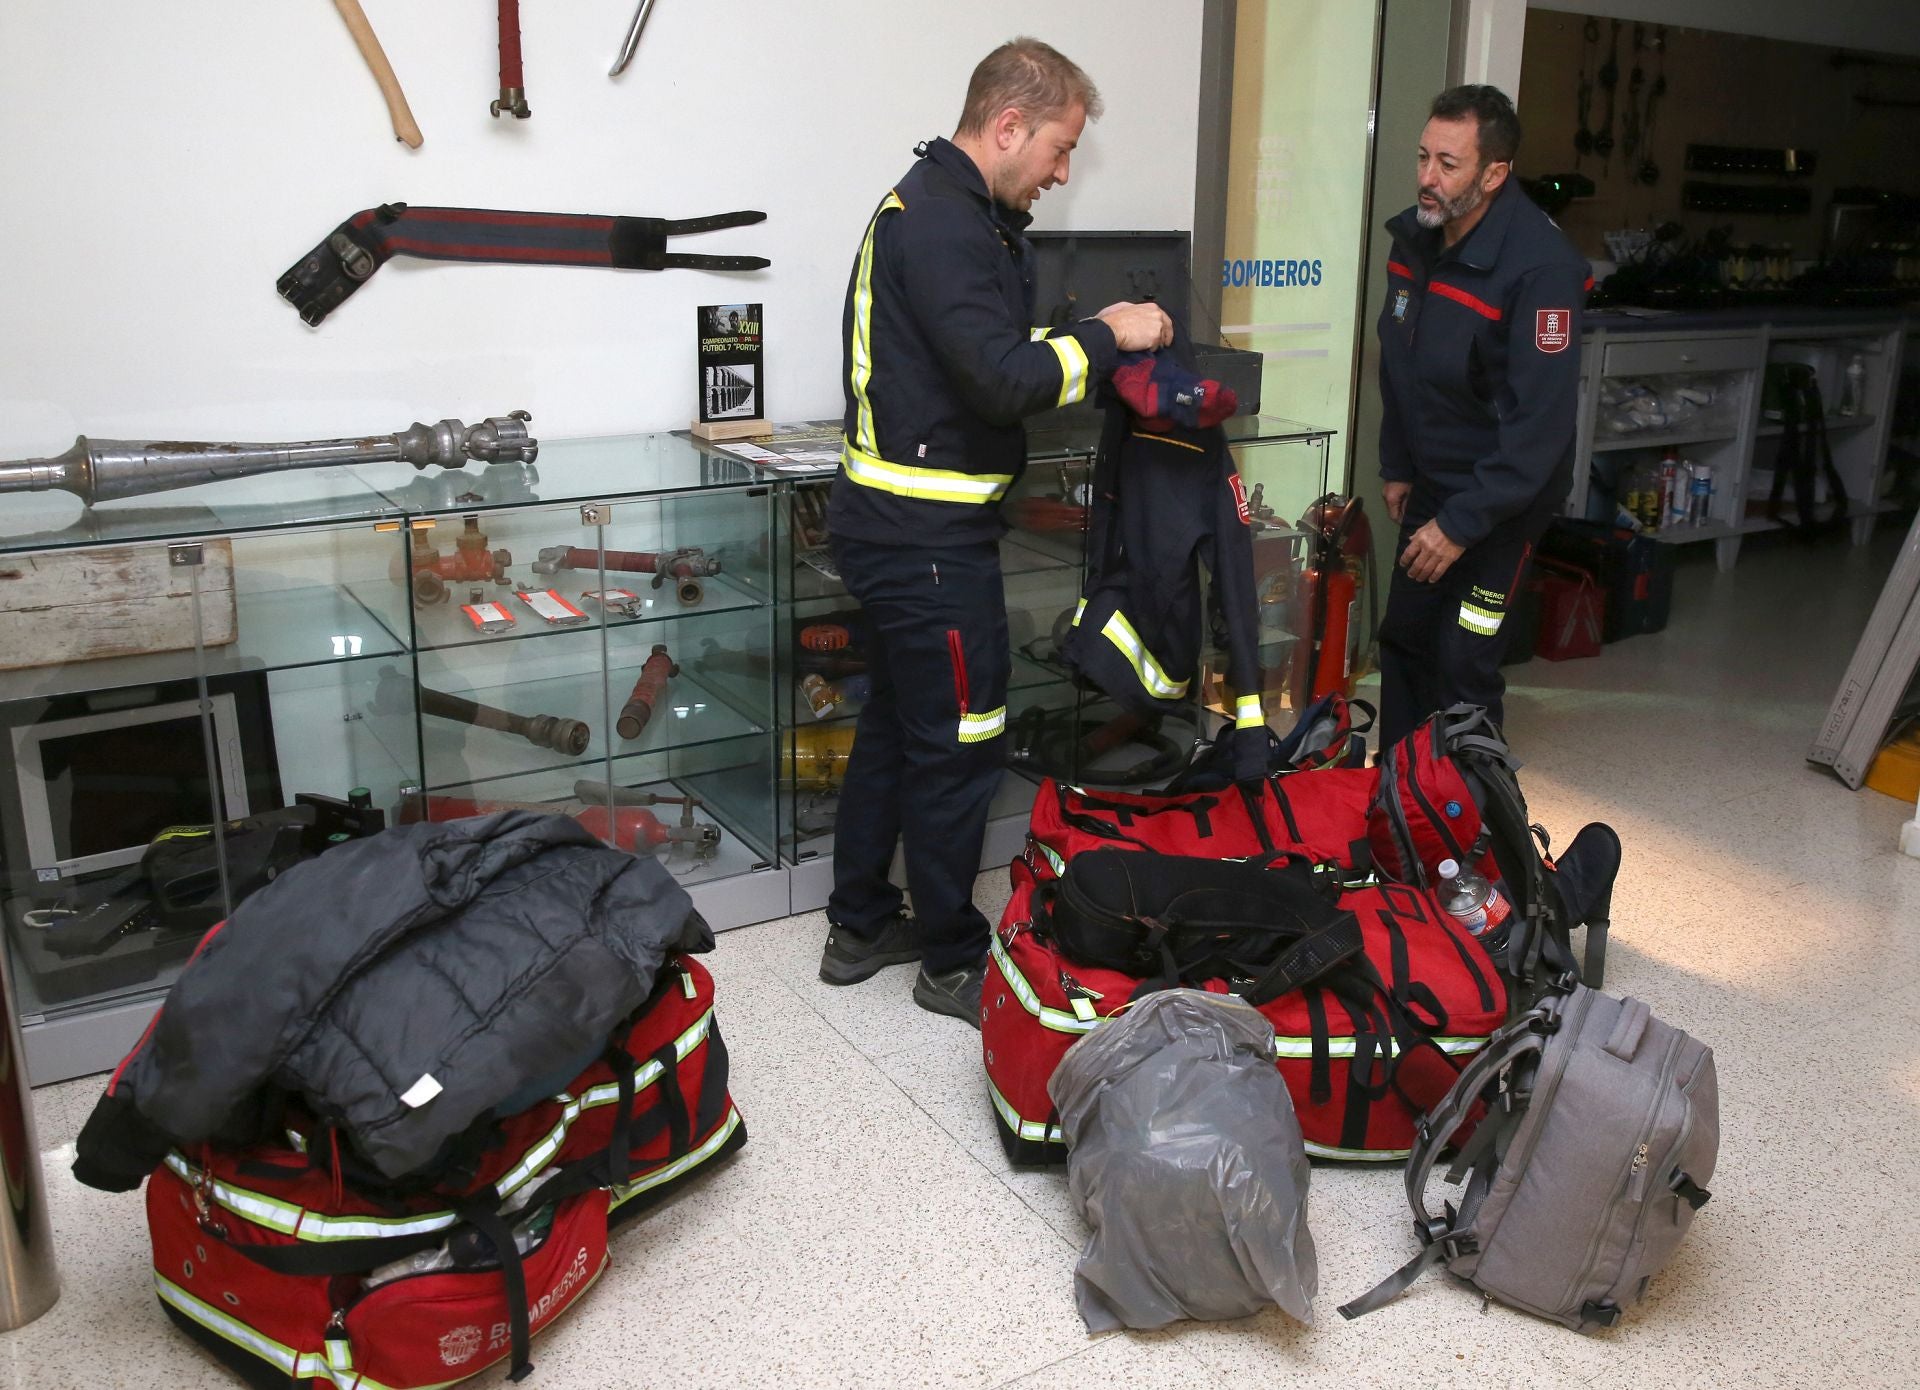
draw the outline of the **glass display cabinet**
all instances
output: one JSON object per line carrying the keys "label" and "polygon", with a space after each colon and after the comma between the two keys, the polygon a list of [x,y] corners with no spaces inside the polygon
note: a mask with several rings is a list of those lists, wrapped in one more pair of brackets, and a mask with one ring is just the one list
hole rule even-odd
{"label": "glass display cabinet", "polygon": [[662,861],[717,929],[785,914],[789,899],[775,843],[772,544],[774,493],[749,468],[670,435],[548,442],[539,460],[424,475],[403,464],[329,468],[238,479],[87,508],[63,493],[9,495],[0,523],[0,909],[32,1082],[109,1069],[132,1044],[205,930],[286,868],[382,826],[522,805],[573,815],[603,840]]}

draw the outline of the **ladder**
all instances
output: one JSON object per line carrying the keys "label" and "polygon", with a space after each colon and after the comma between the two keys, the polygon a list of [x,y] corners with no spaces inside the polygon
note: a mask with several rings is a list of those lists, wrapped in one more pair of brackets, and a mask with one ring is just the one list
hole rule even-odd
{"label": "ladder", "polygon": [[1920,665],[1920,514],[1916,516],[1808,755],[1810,762],[1829,765],[1848,787],[1858,789],[1880,746],[1890,720]]}

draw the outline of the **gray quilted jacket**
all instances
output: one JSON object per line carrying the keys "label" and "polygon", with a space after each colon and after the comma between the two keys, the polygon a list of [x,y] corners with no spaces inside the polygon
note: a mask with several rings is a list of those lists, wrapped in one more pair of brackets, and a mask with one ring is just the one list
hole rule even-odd
{"label": "gray quilted jacket", "polygon": [[713,938],[685,892],[659,864],[608,848],[567,817],[513,811],[465,820],[398,827],[299,864],[241,904],[184,969],[154,1024],[114,1077],[79,1138],[75,1175],[108,1191],[134,1188],[172,1146],[257,1139],[272,1088],[297,1094],[320,1118],[336,1123],[366,1161],[390,1179],[414,1172],[500,1101],[547,1079],[558,1085],[597,1056],[618,1023],[645,1001],[668,953],[710,950]]}

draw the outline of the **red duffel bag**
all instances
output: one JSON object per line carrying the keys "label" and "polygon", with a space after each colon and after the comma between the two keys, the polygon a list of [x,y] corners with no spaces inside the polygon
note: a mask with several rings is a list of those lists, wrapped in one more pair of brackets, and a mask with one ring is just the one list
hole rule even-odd
{"label": "red duffel bag", "polygon": [[[1462,1065],[1505,1020],[1507,994],[1486,951],[1424,892],[1392,883],[1348,889],[1337,902],[1360,919],[1365,959],[1259,1007],[1275,1026],[1277,1065],[1293,1100],[1309,1154],[1319,1158],[1391,1161],[1406,1157],[1418,1117],[1446,1093]],[[982,1046],[988,1089],[1003,1146],[1013,1163],[1064,1162],[1067,1150],[1046,1086],[1070,1045],[1131,1003],[1141,979],[1068,959],[1047,931],[1045,899],[1031,866],[1015,861],[1013,895],[992,938],[982,999]],[[1226,982],[1214,980],[1197,986],[1226,993]]]}
{"label": "red duffel bag", "polygon": [[606,1055],[557,1093],[469,1133],[427,1180],[395,1187],[358,1168],[346,1142],[289,1105],[284,1143],[172,1153],[147,1181],[146,1201],[158,1297],[174,1323],[252,1386],[298,1389],[422,1390],[463,1380],[508,1357],[525,1373],[528,1341],[580,1297],[608,1264],[608,1227],[656,1202],[678,1183],[745,1142],[745,1129],[728,1093],[728,1058],[714,1017],[712,977],[697,959],[671,957],[646,1005],[617,1034]]}
{"label": "red duffel bag", "polygon": [[1076,789],[1049,779],[1040,784],[1030,816],[1029,841],[1056,876],[1076,854],[1093,849],[1146,849],[1168,854],[1217,859],[1245,858],[1278,851],[1299,853],[1318,863],[1350,869],[1367,863],[1368,808],[1378,777],[1370,768],[1325,768],[1276,775],[1215,790],[1168,796]]}

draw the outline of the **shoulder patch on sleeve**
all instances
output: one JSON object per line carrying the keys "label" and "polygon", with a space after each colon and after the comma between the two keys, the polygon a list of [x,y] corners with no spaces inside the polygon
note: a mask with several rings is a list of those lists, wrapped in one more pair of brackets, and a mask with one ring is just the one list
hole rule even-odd
{"label": "shoulder patch on sleeve", "polygon": [[1544,353],[1557,353],[1563,351],[1569,346],[1571,339],[1570,327],[1572,316],[1571,309],[1538,309],[1536,313],[1535,335],[1537,348]]}

